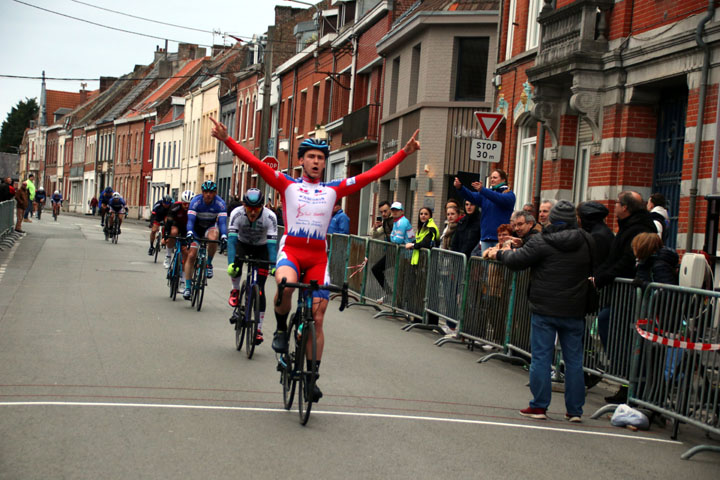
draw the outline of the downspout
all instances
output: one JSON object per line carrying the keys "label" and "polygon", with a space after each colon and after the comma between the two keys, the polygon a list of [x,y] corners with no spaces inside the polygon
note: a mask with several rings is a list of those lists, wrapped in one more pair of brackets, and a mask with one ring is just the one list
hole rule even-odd
{"label": "downspout", "polygon": [[298,75],[297,66],[295,66],[294,69],[293,85],[292,90],[293,94],[290,115],[290,124],[288,134],[288,160],[287,175],[293,178],[292,171],[293,150],[294,126],[294,116],[296,101],[296,97],[297,81]]}
{"label": "downspout", "polygon": [[700,152],[703,133],[703,125],[705,105],[707,93],[707,84],[709,75],[710,49],[708,45],[704,42],[702,38],[705,26],[713,17],[715,11],[714,0],[708,0],[708,9],[707,13],[701,20],[696,29],[696,42],[699,47],[703,49],[703,60],[699,98],[698,120],[696,130],[696,135],[694,147],[688,218],[688,229],[686,239],[685,252],[691,252],[693,243],[695,214],[697,201]]}

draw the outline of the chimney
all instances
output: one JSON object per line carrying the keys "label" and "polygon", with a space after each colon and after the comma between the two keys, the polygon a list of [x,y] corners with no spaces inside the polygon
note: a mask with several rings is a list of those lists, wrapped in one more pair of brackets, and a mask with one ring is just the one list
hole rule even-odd
{"label": "chimney", "polygon": [[159,74],[158,76],[162,79],[161,82],[165,79],[172,76],[173,74],[172,62],[164,59],[161,59],[158,64],[159,70]]}
{"label": "chimney", "polygon": [[101,76],[100,79],[100,92],[98,93],[101,93],[107,90],[117,79],[117,77],[113,77]]}
{"label": "chimney", "polygon": [[87,83],[81,83],[81,90],[79,91],[80,97],[80,104],[86,103],[87,99],[87,93],[88,93],[86,89]]}

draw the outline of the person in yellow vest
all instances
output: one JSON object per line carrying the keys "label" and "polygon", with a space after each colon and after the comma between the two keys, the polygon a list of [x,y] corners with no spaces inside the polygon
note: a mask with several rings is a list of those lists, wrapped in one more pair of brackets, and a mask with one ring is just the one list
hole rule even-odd
{"label": "person in yellow vest", "polygon": [[433,213],[431,208],[427,207],[422,207],[419,212],[418,227],[414,242],[405,243],[405,249],[414,249],[411,260],[411,265],[417,265],[419,260],[419,249],[424,248],[432,248],[438,244],[440,235],[439,230],[432,217]]}
{"label": "person in yellow vest", "polygon": [[33,204],[35,197],[34,174],[30,173],[26,181],[27,187],[29,194],[29,203],[24,213],[24,222],[32,222],[29,217],[32,216],[33,208]]}

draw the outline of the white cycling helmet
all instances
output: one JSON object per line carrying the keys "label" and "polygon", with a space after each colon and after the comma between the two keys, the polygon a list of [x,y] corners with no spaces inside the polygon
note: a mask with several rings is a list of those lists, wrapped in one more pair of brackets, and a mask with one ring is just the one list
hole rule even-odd
{"label": "white cycling helmet", "polygon": [[114,192],[112,196],[112,198],[120,198],[121,196],[118,192]]}
{"label": "white cycling helmet", "polygon": [[55,190],[54,193],[54,195],[59,195],[60,192],[57,190]]}
{"label": "white cycling helmet", "polygon": [[195,195],[194,191],[188,190],[187,190],[182,193],[181,198],[181,202],[188,203],[190,202]]}

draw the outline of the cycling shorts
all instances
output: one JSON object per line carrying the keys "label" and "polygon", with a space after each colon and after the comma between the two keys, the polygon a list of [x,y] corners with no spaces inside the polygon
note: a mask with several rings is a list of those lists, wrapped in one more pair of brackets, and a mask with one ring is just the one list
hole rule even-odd
{"label": "cycling shorts", "polygon": [[[309,283],[315,279],[321,286],[330,283],[327,259],[326,242],[318,240],[312,240],[308,242],[304,239],[296,237],[289,237],[283,236],[280,242],[276,266],[278,269],[282,266],[290,266],[296,271],[300,283]],[[329,291],[325,290],[320,290],[313,293],[313,297],[329,300]]]}
{"label": "cycling shorts", "polygon": [[217,226],[213,225],[213,226],[206,229],[200,226],[196,225],[194,231],[194,236],[195,240],[193,241],[191,246],[195,248],[199,248],[199,244],[196,240],[198,239],[207,238],[209,232],[218,230]]}

